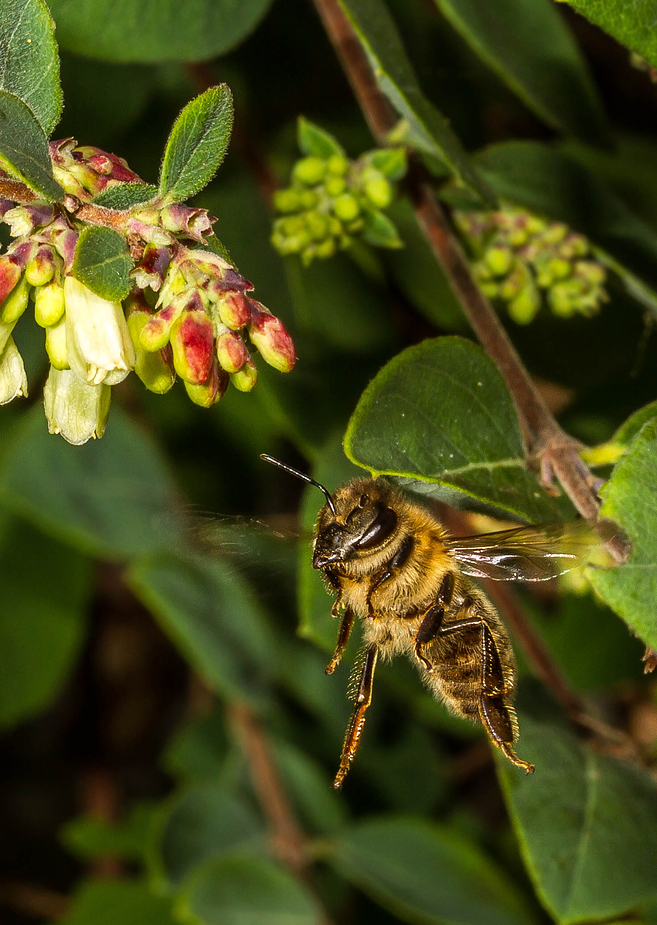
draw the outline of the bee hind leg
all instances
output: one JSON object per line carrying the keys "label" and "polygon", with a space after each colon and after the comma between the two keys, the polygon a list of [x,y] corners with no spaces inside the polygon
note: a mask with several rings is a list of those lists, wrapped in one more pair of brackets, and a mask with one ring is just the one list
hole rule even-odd
{"label": "bee hind leg", "polygon": [[328,664],[325,669],[325,673],[329,675],[333,673],[340,662],[347,645],[353,624],[354,620],[354,614],[351,608],[347,607],[342,616],[335,650]]}
{"label": "bee hind leg", "polygon": [[378,650],[376,646],[369,646],[366,651],[363,668],[356,697],[356,706],[346,733],[339,766],[333,785],[336,789],[340,789],[358,748],[360,738],[365,722],[367,709],[371,703],[374,673],[378,657]]}

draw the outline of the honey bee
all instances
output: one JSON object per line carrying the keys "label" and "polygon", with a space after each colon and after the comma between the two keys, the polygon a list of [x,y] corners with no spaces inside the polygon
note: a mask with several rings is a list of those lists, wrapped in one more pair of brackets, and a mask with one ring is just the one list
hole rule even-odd
{"label": "honey bee", "polygon": [[376,661],[404,653],[414,662],[432,693],[456,714],[482,724],[491,741],[510,761],[530,774],[535,767],[515,754],[514,746],[519,734],[513,703],[516,683],[515,659],[507,631],[492,603],[469,578],[539,581],[567,572],[583,562],[587,551],[602,538],[584,521],[525,527],[465,537],[452,537],[428,507],[382,478],[358,477],[331,493],[317,481],[265,454],[262,458],[321,490],[327,499],[315,522],[312,551],[314,568],[322,572],[329,590],[336,596],[331,615],[341,618],[337,644],[325,672],[332,675],[342,658],[356,617],[360,617],[365,648],[362,669],[355,693],[355,708],[347,730],[334,786],[340,788],[356,753],[371,700]]}

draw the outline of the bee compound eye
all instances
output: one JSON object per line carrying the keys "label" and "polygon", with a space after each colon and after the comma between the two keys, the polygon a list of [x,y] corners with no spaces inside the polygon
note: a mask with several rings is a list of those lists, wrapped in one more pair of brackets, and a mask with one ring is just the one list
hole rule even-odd
{"label": "bee compound eye", "polygon": [[391,508],[379,503],[377,513],[374,519],[370,525],[359,539],[357,545],[358,550],[369,550],[382,543],[392,535],[397,528],[398,518],[396,512]]}

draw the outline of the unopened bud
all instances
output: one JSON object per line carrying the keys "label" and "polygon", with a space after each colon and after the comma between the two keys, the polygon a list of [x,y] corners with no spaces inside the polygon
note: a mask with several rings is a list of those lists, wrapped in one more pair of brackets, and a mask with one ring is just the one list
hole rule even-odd
{"label": "unopened bud", "polygon": [[216,340],[216,348],[217,358],[220,366],[229,373],[236,373],[242,368],[249,357],[248,349],[241,336],[236,332],[229,329],[224,329],[218,336]]}
{"label": "unopened bud", "polygon": [[175,374],[163,350],[154,351],[146,351],[141,344],[140,333],[151,316],[150,311],[139,307],[133,307],[128,314],[127,321],[128,327],[136,355],[135,372],[144,385],[151,391],[158,394],[163,394],[169,391],[175,380]]}
{"label": "unopened bud", "polygon": [[347,158],[342,155],[333,155],[326,161],[326,167],[329,174],[340,177],[345,176],[349,170],[349,162]]}
{"label": "unopened bud", "polygon": [[382,175],[365,180],[364,191],[367,198],[377,209],[384,209],[388,207],[392,201],[393,195],[393,189],[391,183]]}
{"label": "unopened bud", "polygon": [[343,193],[336,198],[333,204],[333,210],[338,219],[344,222],[350,222],[356,219],[360,213],[360,206],[355,196],[350,193]]}
{"label": "unopened bud", "polygon": [[26,267],[25,276],[29,284],[36,287],[45,285],[52,279],[55,271],[55,261],[53,251],[51,247],[46,245],[39,247],[35,255]]}
{"label": "unopened bud", "polygon": [[498,277],[505,276],[510,272],[514,261],[513,253],[510,248],[503,245],[494,245],[485,252],[484,260],[493,275]]}
{"label": "unopened bud", "polygon": [[221,321],[225,325],[229,328],[236,331],[240,330],[248,324],[251,316],[251,309],[248,297],[241,292],[227,292],[219,298],[217,304]]}
{"label": "unopened bud", "polygon": [[55,324],[46,328],[45,335],[45,346],[52,366],[56,369],[60,370],[69,369],[66,328],[65,318],[63,314],[59,321]]}
{"label": "unopened bud", "polygon": [[35,289],[35,308],[34,312],[36,322],[41,326],[47,328],[55,324],[61,319],[64,312],[65,303],[63,286],[59,281],[54,280],[46,285],[41,286]]}
{"label": "unopened bud", "polygon": [[256,384],[258,375],[256,367],[250,356],[243,367],[237,372],[230,375],[231,384],[238,390],[242,392],[250,392]]}
{"label": "unopened bud", "polygon": [[269,365],[282,372],[289,372],[294,367],[296,360],[296,353],[293,341],[280,320],[266,311],[264,307],[252,300],[251,302],[252,310],[251,322],[249,326],[249,336],[263,358]]}
{"label": "unopened bud", "polygon": [[149,318],[142,327],[140,334],[140,341],[143,348],[148,351],[156,351],[162,349],[168,344],[172,325],[183,310],[184,300],[177,299],[161,309]]}
{"label": "unopened bud", "polygon": [[327,166],[325,161],[319,158],[310,156],[302,159],[295,163],[292,173],[293,179],[302,184],[308,186],[314,186],[321,182],[325,177]]}
{"label": "unopened bud", "polygon": [[0,320],[7,325],[16,322],[24,312],[28,302],[30,289],[31,288],[24,275],[23,275],[17,284],[3,302],[0,308]]}
{"label": "unopened bud", "polygon": [[197,385],[202,385],[208,381],[214,362],[214,342],[212,324],[206,312],[199,310],[185,310],[175,321],[171,330],[170,341],[173,352],[173,361],[175,370],[186,382]]}
{"label": "unopened bud", "polygon": [[528,324],[534,319],[540,308],[540,296],[535,286],[531,283],[525,286],[508,304],[508,311],[510,316],[519,324]]}
{"label": "unopened bud", "polygon": [[273,198],[273,205],[275,210],[282,213],[293,213],[299,210],[301,203],[300,191],[289,188],[275,191]]}
{"label": "unopened bud", "polygon": [[21,277],[22,270],[19,264],[17,263],[8,256],[5,255],[0,258],[0,303],[1,305],[14,288]]}
{"label": "unopened bud", "polygon": [[315,241],[321,241],[325,239],[328,233],[328,221],[326,216],[321,213],[316,211],[312,211],[307,213],[305,217],[306,226],[310,234],[311,239]]}
{"label": "unopened bud", "polygon": [[28,385],[22,358],[12,338],[10,336],[0,358],[0,406],[12,401],[16,397],[28,395]]}
{"label": "unopened bud", "polygon": [[343,177],[334,177],[330,177],[325,181],[324,188],[328,196],[334,198],[342,194],[347,189],[347,183]]}
{"label": "unopened bud", "polygon": [[230,380],[227,372],[219,367],[215,362],[212,367],[211,373],[206,382],[201,384],[193,384],[186,381],[184,383],[187,394],[191,401],[202,407],[209,408],[221,398],[225,392]]}
{"label": "unopened bud", "polygon": [[107,384],[91,385],[83,381],[71,370],[62,370],[51,368],[44,390],[44,405],[49,432],[55,434],[60,434],[71,444],[80,445],[92,438],[102,437],[107,421],[111,399],[111,389]]}

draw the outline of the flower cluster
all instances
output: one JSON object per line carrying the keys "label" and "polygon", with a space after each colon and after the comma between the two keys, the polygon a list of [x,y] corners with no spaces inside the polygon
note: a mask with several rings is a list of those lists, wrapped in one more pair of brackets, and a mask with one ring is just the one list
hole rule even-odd
{"label": "flower cluster", "polygon": [[[110,389],[134,370],[147,388],[158,393],[168,392],[179,375],[192,401],[207,408],[221,398],[230,382],[240,391],[250,391],[258,377],[252,353],[255,349],[266,362],[282,372],[291,371],[296,359],[294,344],[279,319],[249,295],[254,287],[225,258],[206,245],[205,235],[213,229],[206,211],[152,198],[122,214],[134,264],[130,277],[133,288],[123,303],[101,297],[79,279],[75,272],[82,228],[67,200],[55,205],[37,201],[24,205],[0,199],[0,219],[9,225],[12,242],[0,259],[0,405],[28,392],[23,361],[13,339],[13,329],[32,299],[35,320],[44,330],[50,370],[43,394],[49,430],[78,445],[103,434],[110,406]],[[79,207],[113,185],[143,183],[121,159],[92,147],[79,148],[71,138],[50,144],[55,178]]]}
{"label": "flower cluster", "polygon": [[597,259],[587,238],[570,230],[565,224],[547,221],[521,209],[509,207],[495,212],[458,212],[454,214],[455,223],[465,239],[474,260],[473,268],[476,280],[486,296],[506,301],[509,314],[519,324],[531,323],[541,307],[543,290],[548,304],[554,315],[570,317],[577,313],[589,316],[597,313],[602,303],[608,299],[605,289],[606,269]]}
{"label": "flower cluster", "polygon": [[[294,164],[290,186],[275,193],[273,204],[280,217],[275,220],[271,241],[281,255],[299,254],[306,267],[313,259],[331,258],[338,250],[349,248],[357,236],[380,247],[400,247],[401,243],[395,226],[383,212],[391,203],[395,192],[394,183],[404,175],[407,166],[403,148],[381,149],[366,153],[356,160],[349,160],[333,137],[304,121],[300,128],[300,142],[302,149],[311,152]],[[310,126],[312,133],[311,144],[304,144],[303,132]],[[313,146],[318,137],[321,142]]]}

